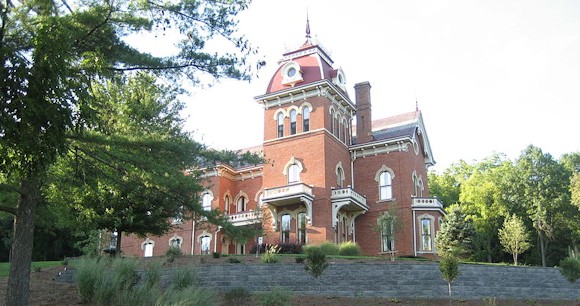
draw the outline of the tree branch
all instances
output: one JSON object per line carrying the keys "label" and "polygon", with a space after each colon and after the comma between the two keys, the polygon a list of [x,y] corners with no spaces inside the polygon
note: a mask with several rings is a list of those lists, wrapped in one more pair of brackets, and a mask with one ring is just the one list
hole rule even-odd
{"label": "tree branch", "polygon": [[21,195],[22,195],[22,192],[17,188],[11,185],[3,183],[0,183],[0,191],[13,192],[15,192]]}
{"label": "tree branch", "polygon": [[16,208],[4,205],[0,205],[0,211],[6,212],[12,214],[12,215],[16,215],[17,211]]}

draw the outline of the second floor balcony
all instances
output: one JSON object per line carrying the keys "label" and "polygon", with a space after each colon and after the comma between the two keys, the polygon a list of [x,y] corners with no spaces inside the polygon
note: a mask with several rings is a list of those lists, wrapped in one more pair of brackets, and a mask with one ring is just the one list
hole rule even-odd
{"label": "second floor balcony", "polygon": [[302,183],[296,183],[279,187],[277,187],[264,189],[264,195],[262,199],[263,203],[278,207],[288,205],[294,204],[307,201],[312,202],[314,198],[313,191],[313,187]]}
{"label": "second floor balcony", "polygon": [[411,206],[413,210],[437,210],[442,212],[444,211],[443,204],[435,197],[413,197],[412,200],[412,206]]}
{"label": "second floor balcony", "polygon": [[257,210],[255,211],[246,211],[232,214],[228,214],[227,217],[229,222],[236,226],[241,226],[259,223],[263,222],[262,221],[262,212],[261,210]]}
{"label": "second floor balcony", "polygon": [[345,188],[333,189],[331,195],[331,199],[333,212],[332,216],[333,220],[333,226],[336,226],[338,222],[338,215],[339,211],[344,211],[348,212],[353,219],[357,216],[363,214],[367,212],[369,208],[366,202],[366,198],[360,194],[355,191],[352,187],[349,186]]}

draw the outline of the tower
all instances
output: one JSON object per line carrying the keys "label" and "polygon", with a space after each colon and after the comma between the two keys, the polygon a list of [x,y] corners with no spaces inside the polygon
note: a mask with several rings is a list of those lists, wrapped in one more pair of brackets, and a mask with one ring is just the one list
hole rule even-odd
{"label": "tower", "polygon": [[311,42],[308,23],[305,43],[295,50],[284,54],[266,89],[266,93],[254,99],[264,107],[264,135],[263,152],[268,164],[264,166],[263,175],[264,189],[262,201],[270,210],[272,221],[267,240],[271,243],[315,243],[325,241],[341,242],[354,239],[354,219],[368,210],[365,199],[352,188],[352,172],[349,148],[352,139],[351,126],[356,107],[346,92],[346,78],[342,69],[333,67],[334,63],[322,46]]}

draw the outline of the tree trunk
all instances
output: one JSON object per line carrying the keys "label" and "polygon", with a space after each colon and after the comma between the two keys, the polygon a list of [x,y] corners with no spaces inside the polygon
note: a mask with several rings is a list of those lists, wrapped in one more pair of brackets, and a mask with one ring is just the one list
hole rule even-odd
{"label": "tree trunk", "polygon": [[26,178],[21,183],[20,191],[21,193],[18,203],[17,211],[14,222],[14,238],[12,244],[10,255],[10,271],[6,296],[6,306],[24,306],[28,305],[32,253],[34,228],[36,209],[40,196],[40,183],[34,178]]}
{"label": "tree trunk", "polygon": [[541,230],[538,231],[540,248],[541,253],[542,267],[546,267],[546,263],[545,248],[545,242],[544,238],[543,233]]}
{"label": "tree trunk", "polygon": [[118,230],[117,231],[116,247],[115,252],[115,257],[121,257],[121,243],[122,231]]}

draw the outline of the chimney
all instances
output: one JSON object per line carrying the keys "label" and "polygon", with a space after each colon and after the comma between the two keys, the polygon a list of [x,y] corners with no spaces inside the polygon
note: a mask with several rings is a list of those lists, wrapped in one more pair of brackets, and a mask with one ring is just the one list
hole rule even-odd
{"label": "chimney", "polygon": [[355,100],[357,109],[356,114],[356,143],[359,144],[369,142],[373,140],[371,133],[372,129],[372,124],[371,101],[370,92],[371,86],[368,81],[355,84]]}

